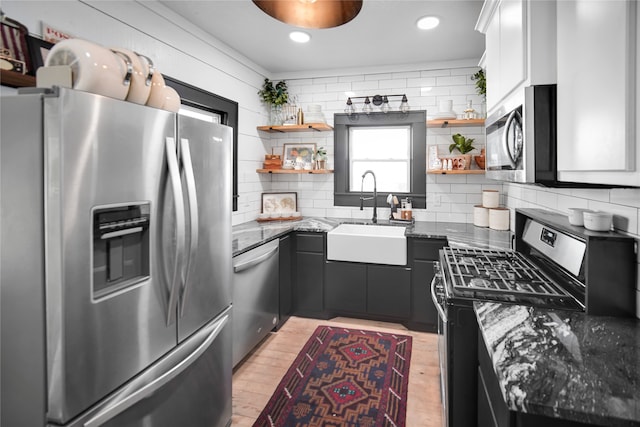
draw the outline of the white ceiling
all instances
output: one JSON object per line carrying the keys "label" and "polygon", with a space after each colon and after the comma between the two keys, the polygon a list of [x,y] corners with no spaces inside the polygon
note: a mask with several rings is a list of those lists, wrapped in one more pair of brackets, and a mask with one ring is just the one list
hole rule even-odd
{"label": "white ceiling", "polygon": [[[483,4],[483,0],[364,0],[361,12],[351,21],[339,27],[328,29],[303,29],[313,37],[308,44],[297,44],[288,38],[289,32],[297,28],[278,21],[262,12],[251,0],[161,0],[163,4],[192,23],[275,75],[373,67],[390,69],[415,64],[425,64],[461,60],[479,60],[484,51],[484,36],[473,29]],[[418,18],[426,15],[434,15],[440,18],[440,25],[434,30],[419,30],[415,25]]]}

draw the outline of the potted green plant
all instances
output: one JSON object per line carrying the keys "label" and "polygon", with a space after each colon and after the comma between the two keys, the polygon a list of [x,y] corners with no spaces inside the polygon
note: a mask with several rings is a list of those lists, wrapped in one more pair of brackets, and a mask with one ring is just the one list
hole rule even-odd
{"label": "potted green plant", "polygon": [[471,78],[471,80],[475,81],[476,90],[477,94],[486,97],[486,79],[485,74],[483,69],[482,68],[474,74]]}
{"label": "potted green plant", "polygon": [[283,121],[282,110],[282,106],[288,102],[289,96],[286,81],[282,80],[275,84],[265,77],[261,90],[258,93],[262,101],[270,107],[270,115],[269,124],[274,125],[282,125]]}
{"label": "potted green plant", "polygon": [[[463,156],[458,156],[453,159],[457,165],[456,169],[470,169],[471,163],[471,154],[466,154],[475,149],[473,143],[475,139],[473,138],[467,138],[459,133],[455,133],[457,134],[452,135],[452,140],[454,141],[451,145],[450,143],[449,150],[451,154],[456,148]],[[461,163],[460,159],[464,159]]]}
{"label": "potted green plant", "polygon": [[319,147],[314,154],[314,155],[316,162],[316,169],[325,169],[326,165],[327,156],[327,152],[325,148],[323,147]]}

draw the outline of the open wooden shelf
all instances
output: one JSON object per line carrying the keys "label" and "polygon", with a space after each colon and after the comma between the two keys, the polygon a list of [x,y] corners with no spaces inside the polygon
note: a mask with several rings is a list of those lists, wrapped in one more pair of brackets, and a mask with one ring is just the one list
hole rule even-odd
{"label": "open wooden shelf", "polygon": [[327,169],[304,170],[286,169],[257,169],[255,172],[265,174],[267,173],[272,174],[331,174],[335,171]]}
{"label": "open wooden shelf", "polygon": [[23,74],[12,71],[4,70],[0,70],[0,84],[5,86],[17,88],[18,87],[36,87],[36,79],[34,76],[28,75]]}
{"label": "open wooden shelf", "polygon": [[266,126],[258,126],[257,129],[261,131],[270,132],[272,133],[277,132],[281,133],[290,132],[318,131],[332,131],[333,127],[325,123],[308,123],[306,124],[298,125]]}
{"label": "open wooden shelf", "polygon": [[485,170],[479,169],[470,169],[468,170],[427,170],[428,175],[429,174],[481,174],[485,174]]}
{"label": "open wooden shelf", "polygon": [[450,126],[466,127],[467,126],[484,126],[485,119],[439,119],[435,120],[427,120],[427,128],[444,128]]}

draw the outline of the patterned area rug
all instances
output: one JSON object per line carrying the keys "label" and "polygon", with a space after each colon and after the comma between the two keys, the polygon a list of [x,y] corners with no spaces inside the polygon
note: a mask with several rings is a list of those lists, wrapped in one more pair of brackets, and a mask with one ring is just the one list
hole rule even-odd
{"label": "patterned area rug", "polygon": [[281,381],[267,405],[255,422],[253,427],[334,427],[343,426],[356,427],[405,426],[407,389],[412,340],[410,336],[325,326],[319,326],[304,347]]}

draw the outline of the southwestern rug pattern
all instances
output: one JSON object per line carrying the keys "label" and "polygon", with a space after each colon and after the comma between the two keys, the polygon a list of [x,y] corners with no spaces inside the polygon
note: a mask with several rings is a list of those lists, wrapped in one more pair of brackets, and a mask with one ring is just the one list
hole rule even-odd
{"label": "southwestern rug pattern", "polygon": [[319,326],[298,355],[255,423],[253,427],[374,427],[385,426],[400,427],[405,425],[407,391],[412,340],[410,336],[352,329]]}

